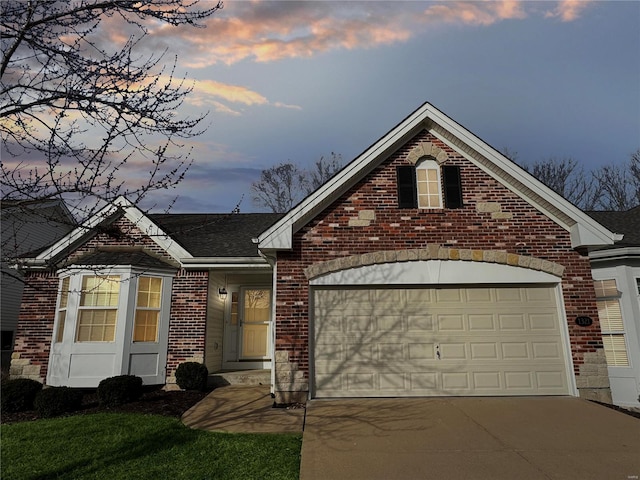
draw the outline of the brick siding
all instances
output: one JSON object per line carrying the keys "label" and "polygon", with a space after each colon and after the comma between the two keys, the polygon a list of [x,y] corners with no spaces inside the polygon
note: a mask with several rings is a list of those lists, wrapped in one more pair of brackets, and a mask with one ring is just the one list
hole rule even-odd
{"label": "brick siding", "polygon": [[[295,234],[291,251],[277,253],[276,351],[286,352],[289,362],[295,363],[309,381],[309,284],[304,272],[309,266],[332,259],[379,251],[420,249],[432,245],[446,248],[504,252],[545,260],[564,266],[562,285],[575,372],[578,376],[586,354],[597,352],[602,346],[589,259],[571,248],[570,234],[480,169],[424,130],[354,186],[303,228]],[[397,209],[396,166],[410,165],[407,158],[412,149],[426,140],[447,153],[444,165],[460,166],[464,205],[462,209]],[[595,320],[591,328],[578,327],[573,320],[578,315],[587,315]]]}

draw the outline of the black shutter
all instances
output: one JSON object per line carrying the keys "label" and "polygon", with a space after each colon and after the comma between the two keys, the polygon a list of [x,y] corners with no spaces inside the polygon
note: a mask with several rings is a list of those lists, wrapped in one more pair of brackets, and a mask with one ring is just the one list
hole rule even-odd
{"label": "black shutter", "polygon": [[445,205],[446,208],[460,208],[463,206],[461,181],[460,172],[460,167],[456,166],[443,166],[442,170],[443,174]]}
{"label": "black shutter", "polygon": [[399,166],[397,169],[397,180],[398,202],[398,208],[417,208],[416,178],[415,167],[411,166]]}

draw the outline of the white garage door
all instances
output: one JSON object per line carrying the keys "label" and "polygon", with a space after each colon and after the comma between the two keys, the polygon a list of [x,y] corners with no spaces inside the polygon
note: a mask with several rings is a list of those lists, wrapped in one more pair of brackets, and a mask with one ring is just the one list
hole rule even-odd
{"label": "white garage door", "polygon": [[567,370],[553,287],[520,287],[455,288],[315,289],[314,294],[314,373],[316,397],[347,397],[481,395],[568,395]]}

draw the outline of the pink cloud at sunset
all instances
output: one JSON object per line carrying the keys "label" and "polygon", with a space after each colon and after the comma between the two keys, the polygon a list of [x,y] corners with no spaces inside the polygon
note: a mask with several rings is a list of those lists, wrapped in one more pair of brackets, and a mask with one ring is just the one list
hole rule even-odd
{"label": "pink cloud at sunset", "polygon": [[207,22],[207,28],[187,36],[180,30],[167,27],[151,31],[154,41],[177,42],[185,44],[190,55],[182,59],[185,65],[194,68],[202,68],[219,63],[230,65],[246,60],[258,62],[271,62],[289,58],[308,58],[317,54],[334,50],[366,49],[405,42],[429,26],[452,24],[475,26],[488,26],[501,21],[524,19],[531,16],[542,16],[546,18],[558,18],[566,22],[575,20],[592,2],[585,0],[568,0],[540,3],[511,0],[491,1],[466,1],[462,0],[389,4],[380,2],[226,2],[225,8]]}
{"label": "pink cloud at sunset", "polygon": [[234,104],[240,104],[246,106],[265,105],[269,105],[279,108],[288,108],[300,110],[301,107],[294,105],[290,105],[280,102],[272,102],[262,95],[248,88],[237,85],[232,85],[212,80],[200,80],[194,82],[192,94],[187,98],[187,102],[197,106],[213,106],[216,111],[233,115],[239,115],[242,113],[223,102]]}
{"label": "pink cloud at sunset", "polygon": [[570,22],[579,18],[583,11],[589,7],[590,7],[593,2],[592,0],[565,0],[558,3],[555,9],[546,13],[546,17],[559,17],[564,22]]}

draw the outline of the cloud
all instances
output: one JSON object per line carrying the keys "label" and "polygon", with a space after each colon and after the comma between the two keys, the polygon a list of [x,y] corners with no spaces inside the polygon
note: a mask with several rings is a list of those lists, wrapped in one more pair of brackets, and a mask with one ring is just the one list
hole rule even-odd
{"label": "cloud", "polygon": [[593,0],[560,0],[553,11],[547,11],[544,17],[551,18],[559,18],[564,22],[570,22],[578,19],[585,9],[591,6]]}
{"label": "cloud", "polygon": [[429,7],[423,12],[430,22],[441,23],[458,23],[466,25],[476,25],[487,26],[503,20],[514,19],[525,19],[527,15],[521,2],[513,0],[505,0],[501,1],[485,1],[481,2],[455,1],[444,3],[440,3]]}
{"label": "cloud", "polygon": [[186,99],[187,102],[197,106],[213,106],[216,112],[237,116],[243,114],[240,110],[229,105],[230,104],[239,104],[243,106],[258,106],[267,105],[279,108],[302,110],[301,106],[288,104],[278,101],[272,102],[259,93],[243,86],[227,84],[213,80],[196,80],[193,84],[193,89],[190,95]]}
{"label": "cloud", "polygon": [[191,56],[186,61],[187,66],[200,68],[218,63],[233,64],[247,59],[259,62],[267,62],[296,57],[310,57],[318,53],[339,49],[371,48],[408,40],[413,35],[409,25],[414,6],[410,9],[373,2],[364,3],[354,2],[229,2],[223,10],[207,21],[207,28],[199,31],[197,36],[185,29],[176,29],[165,25],[151,32],[153,37],[164,42],[170,37],[177,38],[187,46]]}
{"label": "cloud", "polygon": [[307,58],[330,51],[374,48],[406,41],[430,27],[449,24],[476,26],[489,26],[501,21],[522,19],[542,13],[546,17],[558,17],[565,21],[574,21],[591,4],[591,0],[564,0],[557,3],[553,11],[540,12],[539,4],[514,0],[486,1],[397,2],[390,4],[386,2],[229,2],[222,11],[207,20],[207,27],[194,34],[192,30],[162,26],[150,32],[153,40],[163,45],[179,43],[185,47],[180,49],[190,54],[180,60],[191,68],[202,68],[217,64],[234,64],[242,61],[271,62],[289,58]]}

